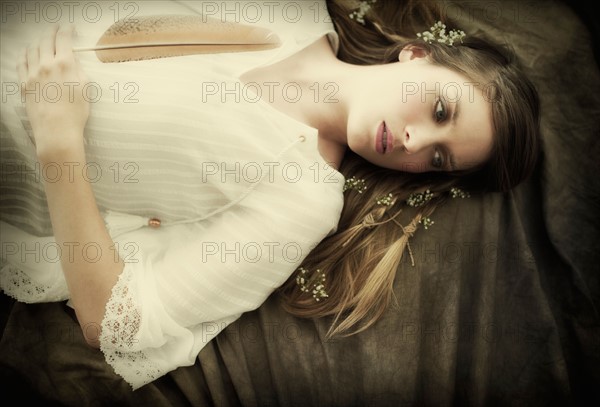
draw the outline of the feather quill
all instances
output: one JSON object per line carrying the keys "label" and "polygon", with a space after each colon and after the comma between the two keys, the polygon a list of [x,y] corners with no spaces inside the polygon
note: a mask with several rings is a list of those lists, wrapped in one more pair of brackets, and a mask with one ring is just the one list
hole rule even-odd
{"label": "feather quill", "polygon": [[279,47],[281,42],[278,36],[270,30],[263,27],[255,27],[243,24],[224,22],[203,16],[177,15],[155,15],[117,21],[106,30],[95,46],[73,48],[74,52],[95,51],[99,59],[106,63],[142,60],[187,55],[232,52],[243,52],[267,50]]}

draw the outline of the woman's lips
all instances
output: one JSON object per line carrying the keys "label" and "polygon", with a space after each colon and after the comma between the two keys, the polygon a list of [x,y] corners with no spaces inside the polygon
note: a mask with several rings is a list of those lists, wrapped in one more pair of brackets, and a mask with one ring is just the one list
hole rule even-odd
{"label": "woman's lips", "polygon": [[394,139],[391,131],[383,121],[379,127],[377,132],[376,141],[376,151],[381,154],[385,154],[389,153],[393,151],[393,143]]}

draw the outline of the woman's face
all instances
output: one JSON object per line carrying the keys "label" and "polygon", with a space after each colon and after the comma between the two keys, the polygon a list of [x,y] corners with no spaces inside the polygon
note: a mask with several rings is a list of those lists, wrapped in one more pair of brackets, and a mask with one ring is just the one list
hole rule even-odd
{"label": "woman's face", "polygon": [[374,66],[380,72],[366,85],[361,85],[361,97],[351,106],[348,119],[347,138],[349,148],[373,164],[383,167],[408,172],[449,171],[470,169],[484,163],[490,157],[493,133],[491,105],[473,81],[447,68],[434,65],[427,61],[418,50],[404,48],[397,63]]}

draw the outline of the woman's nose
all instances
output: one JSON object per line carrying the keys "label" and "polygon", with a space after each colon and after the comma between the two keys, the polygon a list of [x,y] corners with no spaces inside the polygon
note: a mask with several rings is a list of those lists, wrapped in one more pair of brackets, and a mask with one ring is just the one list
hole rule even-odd
{"label": "woman's nose", "polygon": [[427,127],[407,127],[405,130],[404,147],[407,154],[415,154],[427,149],[436,144],[441,142],[443,135],[440,129],[438,129]]}

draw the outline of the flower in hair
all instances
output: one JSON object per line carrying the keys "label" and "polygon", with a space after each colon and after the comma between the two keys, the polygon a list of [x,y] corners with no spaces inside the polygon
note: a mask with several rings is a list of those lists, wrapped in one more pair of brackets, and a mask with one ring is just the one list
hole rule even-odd
{"label": "flower in hair", "polygon": [[371,9],[371,5],[376,3],[378,1],[376,0],[364,0],[360,2],[358,10],[356,10],[349,14],[350,19],[354,19],[358,22],[363,25],[365,25],[364,15]]}
{"label": "flower in hair", "polygon": [[376,200],[376,203],[380,205],[390,206],[394,204],[393,196],[390,192],[388,195],[381,197]]}
{"label": "flower in hair", "polygon": [[451,187],[450,193],[452,198],[469,198],[470,196],[470,194],[466,191],[459,189],[461,188],[454,187],[452,189]]}
{"label": "flower in hair", "polygon": [[357,190],[358,193],[362,193],[363,191],[367,189],[367,187],[364,180],[362,179],[357,179],[354,177],[352,177],[346,180],[343,189],[343,193],[347,190],[353,190],[351,189]]}
{"label": "flower in hair", "polygon": [[296,278],[296,282],[300,287],[301,292],[311,292],[314,299],[318,302],[322,299],[329,297],[325,289],[325,274],[319,269],[316,270],[317,275],[315,281],[309,284],[309,279],[307,276],[308,270],[302,267],[298,268],[299,274]]}
{"label": "flower in hair", "polygon": [[446,34],[446,25],[441,22],[442,21],[437,21],[431,28],[430,26],[430,31],[425,31],[422,33],[417,33],[417,38],[422,38],[424,41],[429,43],[438,42],[449,46],[453,46],[454,42],[460,41],[462,43],[463,38],[467,35],[463,30],[451,30]]}
{"label": "flower in hair", "polygon": [[425,230],[427,230],[430,226],[434,224],[434,221],[430,219],[432,218],[426,217],[422,217],[419,221],[419,223],[423,224]]}
{"label": "flower in hair", "polygon": [[428,188],[425,192],[421,192],[413,193],[410,195],[406,201],[407,204],[412,207],[418,207],[423,205],[433,198],[433,194]]}

